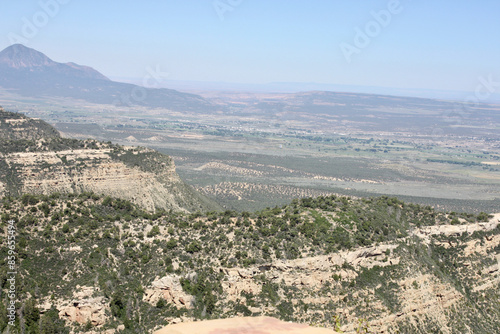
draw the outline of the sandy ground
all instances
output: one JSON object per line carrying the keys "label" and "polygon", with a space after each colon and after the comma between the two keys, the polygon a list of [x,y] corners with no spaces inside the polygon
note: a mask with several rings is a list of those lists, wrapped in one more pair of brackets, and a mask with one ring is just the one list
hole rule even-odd
{"label": "sandy ground", "polygon": [[278,334],[282,333],[293,334],[334,334],[332,330],[311,327],[303,324],[299,324],[284,322],[274,318],[268,317],[241,317],[239,318],[221,319],[197,322],[185,323],[170,325],[154,333],[157,334],[244,334]]}

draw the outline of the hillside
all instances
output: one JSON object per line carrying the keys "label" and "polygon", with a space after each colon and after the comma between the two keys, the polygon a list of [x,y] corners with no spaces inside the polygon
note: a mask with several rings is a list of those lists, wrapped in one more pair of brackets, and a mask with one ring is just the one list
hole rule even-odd
{"label": "hillside", "polygon": [[112,81],[93,68],[72,63],[62,63],[56,62],[40,52],[16,43],[0,52],[0,88],[28,97],[59,97],[77,99],[95,103],[121,105],[130,107],[136,105],[158,108],[165,108],[178,111],[210,111],[215,108],[212,104],[200,96],[193,94],[185,93],[170,89],[145,87]]}
{"label": "hillside", "polygon": [[[236,316],[271,316],[286,321],[303,322],[348,333],[499,333],[500,315],[500,215],[446,213],[385,197],[361,199],[335,196],[301,199],[284,206],[253,213],[227,211],[222,213],[188,214],[160,211],[155,213],[144,211],[124,200],[84,193],[67,195],[6,197],[1,202],[3,240],[9,226],[14,226],[17,243],[18,314],[28,333],[36,333],[53,325],[53,332],[92,332],[149,333],[168,324],[200,319],[215,319]],[[7,288],[7,248],[3,243],[0,254],[0,279],[4,294]],[[0,331],[6,326],[5,301],[0,312]]]}
{"label": "hillside", "polygon": [[48,139],[53,138],[60,138],[60,135],[58,131],[50,125],[41,120],[29,118],[19,113],[10,112],[4,111],[0,106],[0,140],[4,141],[33,140],[39,140],[44,138]]}
{"label": "hillside", "polygon": [[152,210],[156,208],[186,211],[208,210],[221,208],[217,204],[200,195],[182,181],[177,174],[173,160],[168,156],[147,148],[127,147],[90,140],[85,141],[62,138],[56,130],[45,122],[28,118],[21,115],[0,110],[0,196],[9,195],[20,195],[25,193],[50,194],[55,192],[72,193],[92,192],[119,197],[133,202],[146,209]]}

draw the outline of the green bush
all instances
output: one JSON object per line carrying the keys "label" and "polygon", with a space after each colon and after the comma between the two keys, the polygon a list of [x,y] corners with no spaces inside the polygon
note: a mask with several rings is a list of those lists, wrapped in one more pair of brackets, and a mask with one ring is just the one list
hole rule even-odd
{"label": "green bush", "polygon": [[194,253],[198,252],[202,250],[202,248],[201,244],[197,241],[193,241],[187,246],[186,247],[186,252],[190,253]]}

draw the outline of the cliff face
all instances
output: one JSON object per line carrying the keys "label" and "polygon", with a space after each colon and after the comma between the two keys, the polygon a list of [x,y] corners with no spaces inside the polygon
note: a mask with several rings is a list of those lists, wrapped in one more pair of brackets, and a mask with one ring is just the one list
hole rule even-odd
{"label": "cliff face", "polygon": [[[145,212],[119,199],[86,194],[53,196],[31,195],[0,200],[1,222],[0,238],[6,238],[8,220],[17,228],[19,240],[17,269],[19,280],[23,282],[17,294],[24,308],[37,308],[45,319],[49,310],[74,330],[76,322],[101,332],[124,325],[125,333],[149,333],[167,324],[239,316],[273,316],[285,321],[306,323],[350,333],[498,333],[500,321],[500,215],[475,215],[437,212],[429,208],[385,198],[369,199],[353,199],[333,196],[297,201],[287,206],[254,213],[218,212],[206,216],[163,211],[155,213]],[[7,255],[7,246],[0,246],[0,255]],[[6,270],[0,272],[0,281],[6,281]]]}
{"label": "cliff face", "polygon": [[[345,251],[334,254],[309,257],[293,260],[279,260],[263,266],[254,266],[247,268],[219,268],[225,278],[221,284],[229,300],[239,303],[242,295],[260,295],[264,287],[260,282],[263,276],[268,280],[297,291],[297,297],[289,300],[295,307],[305,302],[309,309],[321,310],[318,314],[325,315],[327,310],[336,313],[343,333],[358,333],[360,319],[372,333],[394,333],[398,331],[412,333],[424,332],[431,326],[438,328],[440,333],[472,333],[477,331],[454,319],[461,314],[465,319],[473,313],[482,311],[471,307],[480,300],[486,304],[487,296],[497,295],[500,284],[500,255],[498,251],[500,243],[500,214],[495,214],[488,222],[475,224],[435,226],[414,230],[410,238],[391,243]],[[419,263],[418,259],[402,250],[402,243],[422,246],[417,252],[428,251],[430,247],[444,247],[446,253],[454,258],[455,272],[444,273],[440,270],[430,271]],[[471,238],[464,243],[454,238],[465,236],[480,235],[493,231],[498,233],[487,237]],[[380,295],[385,294],[392,289],[394,305],[389,306],[386,300],[381,300]],[[498,303],[491,306],[494,311],[488,315],[493,323],[498,321]],[[331,304],[341,306],[329,310]],[[375,273],[368,278],[363,278],[370,272]],[[303,320],[311,320],[303,313]],[[326,292],[325,286],[334,288]],[[261,311],[250,306],[251,311]],[[354,285],[346,282],[364,283]]]}
{"label": "cliff face", "polygon": [[2,149],[0,155],[0,196],[28,193],[39,194],[92,192],[122,198],[133,202],[148,210],[158,208],[182,211],[210,210],[219,207],[197,193],[183,182],[176,173],[174,162],[170,157],[145,148],[124,147],[116,145],[88,140],[80,141],[61,138],[56,130],[44,122],[27,118],[18,114],[0,111],[0,145]]}

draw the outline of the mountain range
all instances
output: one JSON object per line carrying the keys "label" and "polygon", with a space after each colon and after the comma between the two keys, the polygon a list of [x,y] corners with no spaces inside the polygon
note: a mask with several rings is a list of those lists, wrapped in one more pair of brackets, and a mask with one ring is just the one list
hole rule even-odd
{"label": "mountain range", "polygon": [[134,106],[144,106],[154,108],[165,108],[177,111],[209,111],[214,109],[214,105],[199,95],[185,93],[170,89],[162,88],[146,88],[131,84],[116,82],[111,80],[91,67],[84,66],[73,63],[60,63],[52,60],[44,54],[20,44],[14,44],[0,52],[0,87],[27,97],[58,97],[78,99],[94,103]]}

